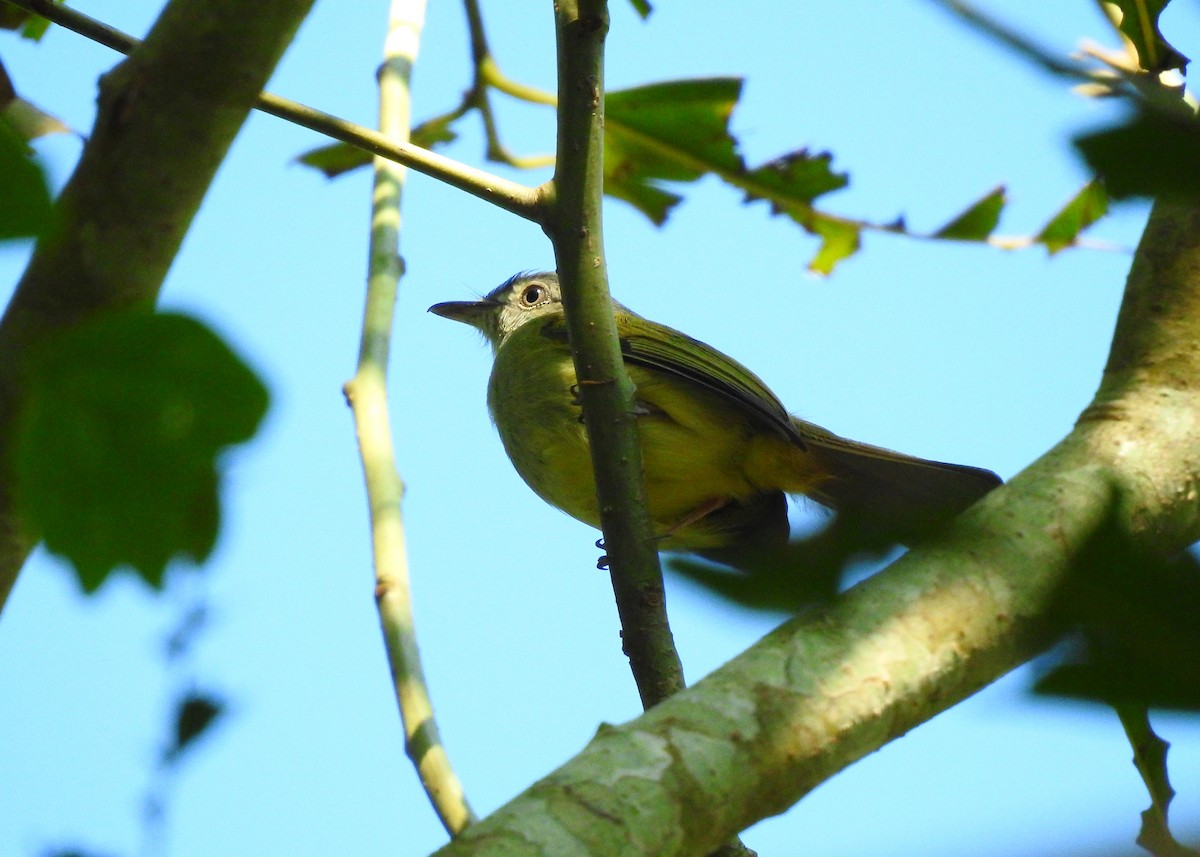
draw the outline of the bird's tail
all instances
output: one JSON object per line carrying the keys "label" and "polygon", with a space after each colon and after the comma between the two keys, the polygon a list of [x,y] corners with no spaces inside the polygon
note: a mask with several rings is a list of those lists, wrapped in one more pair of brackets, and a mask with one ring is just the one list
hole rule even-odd
{"label": "bird's tail", "polygon": [[982,468],[928,460],[843,438],[809,423],[794,418],[794,423],[804,438],[826,479],[804,493],[843,516],[855,518],[871,532],[891,536],[906,544],[943,525],[980,499],[1003,481],[994,473]]}

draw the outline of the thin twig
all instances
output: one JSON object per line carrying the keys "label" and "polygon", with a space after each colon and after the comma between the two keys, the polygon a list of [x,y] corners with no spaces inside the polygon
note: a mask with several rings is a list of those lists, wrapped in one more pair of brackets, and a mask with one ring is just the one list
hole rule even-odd
{"label": "thin twig", "polygon": [[[411,144],[398,143],[375,131],[296,102],[264,92],[259,95],[255,105],[257,109],[364,150],[374,155],[395,161],[526,219],[540,223],[543,211],[539,189],[512,182]],[[53,22],[122,53],[129,53],[138,43],[137,39],[70,8],[47,0],[0,0],[47,18]]]}
{"label": "thin twig", "polygon": [[[401,194],[405,177],[405,168],[383,157],[375,160],[369,276],[357,373],[345,388],[354,416],[369,505],[375,566],[375,595],[392,678],[406,738],[406,750],[441,821],[452,837],[475,819],[439,737],[415,635],[401,504],[404,486],[396,468],[386,389],[386,374],[396,295],[403,264],[399,252]],[[392,0],[384,63],[380,71],[380,130],[390,138],[404,142],[411,130],[410,74],[416,58],[426,0]]]}
{"label": "thin twig", "polygon": [[464,8],[467,16],[473,67],[473,79],[471,88],[464,96],[464,104],[479,111],[484,127],[486,142],[486,155],[489,160],[522,169],[530,169],[554,165],[553,155],[518,156],[514,154],[501,142],[489,94],[490,86],[522,100],[553,106],[557,103],[553,95],[510,80],[501,73],[490,51],[484,27],[478,0],[464,0]]}

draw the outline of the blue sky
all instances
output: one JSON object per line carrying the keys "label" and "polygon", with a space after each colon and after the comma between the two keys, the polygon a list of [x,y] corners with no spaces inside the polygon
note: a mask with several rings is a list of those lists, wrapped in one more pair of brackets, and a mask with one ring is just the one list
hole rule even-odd
{"label": "blue sky", "polygon": [[[375,619],[361,478],[340,385],[353,373],[363,289],[369,190],[365,173],[329,183],[291,161],[319,139],[270,116],[253,115],[232,149],[166,283],[162,305],[194,313],[221,330],[270,383],[274,402],[260,438],[229,456],[226,521],[217,551],[200,574],[181,565],[160,597],[125,576],[85,601],[62,564],[41,552],[27,566],[0,622],[0,855],[75,843],[116,855],[139,852],[140,802],[165,730],[166,702],[190,680],[226,693],[232,710],[173,784],[168,853],[425,854],[445,841],[405,759]],[[685,188],[686,201],[660,231],[618,201],[606,205],[605,235],[613,294],[636,311],[707,341],[756,370],[796,414],[853,438],[1013,475],[1065,435],[1098,384],[1130,256],[1122,251],[1014,252],[867,235],[865,250],[823,281],[804,273],[814,240],[713,180]],[[490,354],[471,331],[424,312],[431,303],[480,295],[517,270],[551,266],[550,246],[537,228],[415,174],[405,192],[403,250],[409,272],[400,289],[391,386],[420,637],[444,738],[475,807],[486,814],[580,749],[599,724],[635,717],[639,703],[620,648],[607,576],[595,570],[594,532],[538,501],[507,463],[483,406]],[[803,146],[831,150],[852,184],[826,203],[836,212],[933,229],[1000,182],[1010,187],[1002,234],[1035,232],[1087,178],[1067,142],[1071,133],[1112,120],[1118,108],[1085,100],[957,24],[929,2],[815,4],[662,3],[645,25],[615,0],[607,71],[609,88],[688,76],[745,75],[745,94],[731,124],[750,163]],[[854,766],[746,839],[764,853],[1041,855],[1095,853],[1132,842],[1146,800],[1114,716],[1098,708],[1030,699],[1024,669]],[[386,4],[319,3],[271,83],[272,91],[369,125]],[[21,94],[87,133],[98,79],[116,55],[62,30],[35,47],[2,37],[2,56]],[[753,643],[779,620],[737,612],[672,578],[668,606],[689,679],[697,679]],[[414,79],[418,118],[449,108],[468,81],[463,13],[458,2],[432,2]],[[553,88],[553,33],[549,2],[484,6],[495,55],[510,77]],[[993,4],[994,9],[1064,54],[1084,36],[1109,39],[1092,2],[1050,4]],[[1172,745],[1178,830],[1200,836],[1200,722],[1165,715],[1155,721]],[[520,153],[552,151],[552,115],[497,98],[504,141]],[[182,673],[164,667],[161,640],[193,598],[207,600],[212,617]],[[137,36],[151,24],[156,2],[73,4]],[[1146,208],[1130,204],[1093,230],[1096,237],[1130,249],[1137,241]],[[1176,4],[1165,33],[1185,54],[1200,56],[1197,6]],[[66,180],[81,144],[61,136],[39,144],[55,181]],[[0,287],[6,295],[24,263],[22,248],[0,247]],[[478,123],[468,122],[452,156],[480,163]]]}

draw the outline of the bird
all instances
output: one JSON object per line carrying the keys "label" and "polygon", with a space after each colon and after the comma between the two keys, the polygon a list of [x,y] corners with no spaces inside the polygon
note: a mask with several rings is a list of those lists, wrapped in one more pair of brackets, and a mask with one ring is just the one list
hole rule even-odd
{"label": "bird", "polygon": [[[624,366],[635,388],[635,411],[641,447],[646,503],[661,550],[689,552],[724,560],[743,551],[761,554],[788,542],[787,495],[803,495],[905,545],[956,516],[1002,482],[995,473],[982,468],[923,459],[846,438],[792,415],[759,377],[731,357],[679,331],[640,316],[613,299],[612,303]],[[554,272],[523,272],[508,279],[479,300],[437,303],[429,312],[476,328],[490,344],[494,358],[487,391],[487,406],[508,457],[528,486],[546,502],[584,523],[600,528],[600,513],[558,277]]]}

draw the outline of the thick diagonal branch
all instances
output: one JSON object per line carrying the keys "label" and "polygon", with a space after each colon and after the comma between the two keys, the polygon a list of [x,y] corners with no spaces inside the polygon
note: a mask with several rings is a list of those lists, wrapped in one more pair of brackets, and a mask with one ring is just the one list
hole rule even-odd
{"label": "thick diagonal branch", "polygon": [[1200,211],[1159,203],[1136,256],[1101,389],[1073,432],[1008,485],[988,496],[936,543],[915,551],[818,611],[793,619],[715,673],[624,726],[604,730],[576,757],[438,853],[448,857],[508,853],[505,848],[519,842],[522,854],[565,853],[601,855],[696,855],[710,850],[734,832],[785,809],[831,775],[989,684],[1036,653],[1055,632],[1048,619],[1079,557],[1099,529],[1116,524],[1138,549],[1157,555],[1175,553],[1200,537],[1200,297]]}

